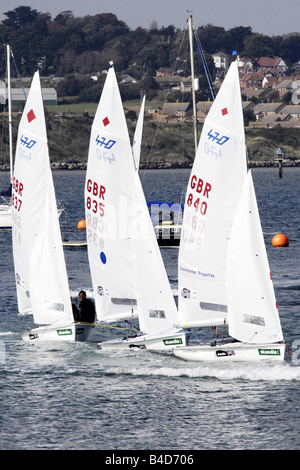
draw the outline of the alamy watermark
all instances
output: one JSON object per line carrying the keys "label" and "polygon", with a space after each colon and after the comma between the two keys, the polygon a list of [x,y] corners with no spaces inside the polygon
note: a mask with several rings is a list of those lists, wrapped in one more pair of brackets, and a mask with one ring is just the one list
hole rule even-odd
{"label": "alamy watermark", "polygon": [[292,89],[296,89],[295,90],[292,94],[292,102],[295,106],[296,105],[300,104],[300,80],[294,80],[292,84]]}
{"label": "alamy watermark", "polygon": [[292,363],[296,365],[300,365],[300,339],[296,339],[298,340],[294,340],[292,344],[292,354],[291,359]]}
{"label": "alamy watermark", "polygon": [[0,364],[5,364],[6,357],[6,353],[5,344],[3,340],[0,340]]}

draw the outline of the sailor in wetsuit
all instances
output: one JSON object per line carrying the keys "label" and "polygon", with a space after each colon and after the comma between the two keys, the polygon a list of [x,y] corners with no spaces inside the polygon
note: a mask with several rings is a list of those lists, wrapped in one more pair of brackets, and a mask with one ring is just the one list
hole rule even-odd
{"label": "sailor in wetsuit", "polygon": [[91,300],[86,298],[86,292],[82,290],[82,291],[79,292],[79,298],[80,300],[79,305],[80,321],[86,323],[94,323],[95,321],[95,308],[94,304]]}

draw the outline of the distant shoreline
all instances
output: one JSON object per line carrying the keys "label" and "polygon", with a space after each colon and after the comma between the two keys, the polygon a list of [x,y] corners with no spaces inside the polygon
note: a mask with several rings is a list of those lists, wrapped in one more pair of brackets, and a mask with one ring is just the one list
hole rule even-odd
{"label": "distant shoreline", "polygon": [[[173,164],[169,162],[160,162],[158,163],[140,164],[140,170],[151,169],[151,170],[170,169],[192,169],[192,163],[188,164],[182,164],[177,162]],[[53,171],[60,170],[66,170],[70,171],[81,170],[85,171],[87,164],[82,162],[78,163],[68,162],[54,162],[50,164]],[[278,163],[274,162],[250,162],[249,165],[250,168],[278,168]],[[283,162],[282,168],[296,168],[300,167],[300,160],[295,162]],[[0,171],[9,171],[9,168],[7,164],[0,166]]]}

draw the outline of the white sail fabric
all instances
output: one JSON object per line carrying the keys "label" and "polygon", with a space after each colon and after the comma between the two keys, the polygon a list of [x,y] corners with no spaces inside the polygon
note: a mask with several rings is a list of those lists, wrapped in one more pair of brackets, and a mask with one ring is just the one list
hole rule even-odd
{"label": "white sail fabric", "polygon": [[140,168],[139,167],[140,162],[140,158],[142,139],[143,128],[144,118],[145,105],[146,95],[144,95],[138,118],[136,127],[132,146],[135,163],[136,169]]}
{"label": "white sail fabric", "polygon": [[128,317],[136,311],[136,299],[134,293],[134,279],[133,241],[130,237],[128,227],[129,221],[128,212],[133,202],[133,184],[135,171],[127,125],[114,69],[110,67],[104,86],[93,124],[90,141],[86,178],[85,197],[86,223],[88,254],[98,319],[102,321],[113,321]]}
{"label": "white sail fabric", "polygon": [[282,341],[283,337],[275,297],[263,236],[251,172],[249,170],[231,234],[228,250],[228,302],[229,334],[240,341],[251,343],[265,343]]}
{"label": "white sail fabric", "polygon": [[143,192],[131,146],[125,117],[114,69],[112,67],[108,73],[95,117],[91,135],[86,180],[85,196],[88,254],[98,319],[102,321],[117,321],[138,313],[140,328],[144,333],[155,334],[171,329],[176,320],[177,311],[160,253]]}
{"label": "white sail fabric", "polygon": [[13,225],[12,230],[13,250],[19,313],[32,313],[36,324],[67,323],[73,321],[68,282],[62,245],[54,188],[51,171],[48,150],[45,120],[39,75],[37,71],[34,76],[27,100],[19,126],[14,170],[13,189]]}
{"label": "white sail fabric", "polygon": [[178,314],[176,306],[160,251],[155,234],[149,213],[137,169],[136,171],[134,185],[136,202],[134,206],[135,216],[134,224],[132,226],[132,236],[135,240],[134,244],[135,256],[135,271],[136,279],[135,283],[139,317],[140,330],[146,333],[153,335],[177,330]]}
{"label": "white sail fabric", "polygon": [[222,85],[204,123],[198,148],[187,188],[179,254],[178,278],[179,282],[179,317],[180,325],[190,327],[216,325],[223,323],[227,310],[226,277],[226,261],[228,241],[235,213],[247,172],[247,165],[242,106],[238,70],[236,61],[230,67]]}

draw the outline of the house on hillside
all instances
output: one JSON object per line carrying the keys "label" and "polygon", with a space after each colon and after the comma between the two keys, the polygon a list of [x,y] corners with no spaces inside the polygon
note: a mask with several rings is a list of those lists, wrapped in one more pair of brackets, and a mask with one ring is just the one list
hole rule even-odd
{"label": "house on hillside", "polygon": [[226,53],[220,52],[217,53],[212,55],[216,69],[219,69],[228,70],[229,64],[229,57]]}
{"label": "house on hillside", "polygon": [[249,74],[253,74],[254,73],[254,69],[253,65],[243,65],[245,66],[240,66],[238,67],[239,75],[242,76]]}
{"label": "house on hillside", "polygon": [[286,80],[282,80],[277,83],[274,87],[277,91],[294,91],[295,89],[295,87],[293,87],[293,80],[288,79]]}
{"label": "house on hillside", "polygon": [[190,77],[182,78],[181,85],[181,91],[187,93],[191,92],[192,90],[192,80],[191,75]]}
{"label": "house on hillside", "polygon": [[285,103],[259,103],[254,106],[253,111],[255,115],[257,120],[261,120],[263,117],[276,114],[279,114],[281,110],[285,107]]}
{"label": "house on hillside", "polygon": [[292,117],[297,119],[300,120],[300,105],[285,105],[283,109],[282,108],[282,113],[286,114],[290,114]]}
{"label": "house on hillside", "polygon": [[250,122],[249,121],[249,126],[252,127],[258,127],[256,126],[270,128],[274,127],[295,128],[299,128],[300,126],[300,119],[293,117],[289,114],[273,114],[275,115],[271,115],[263,117],[260,121]]}
{"label": "house on hillside", "polygon": [[268,94],[268,90],[264,89],[257,89],[249,87],[250,88],[246,87],[242,89],[242,95],[244,95],[248,101],[254,98],[261,99],[262,99]]}
{"label": "house on hillside", "polygon": [[171,68],[164,67],[160,67],[156,72],[156,77],[166,77],[170,78],[171,77],[173,72]]}
{"label": "house on hillside", "polygon": [[137,82],[138,81],[129,75],[123,75],[122,74],[121,79],[119,83],[121,85],[136,84]]}
{"label": "house on hillside", "polygon": [[214,102],[208,101],[198,101],[196,105],[197,120],[198,122],[203,123],[213,103]]}
{"label": "house on hillside", "polygon": [[238,56],[237,60],[238,68],[241,69],[246,68],[246,71],[248,71],[253,68],[253,63],[251,59],[249,58],[244,57],[240,57]]}
{"label": "house on hillside", "polygon": [[240,85],[242,90],[245,88],[253,88],[260,89],[262,88],[262,84],[264,77],[262,74],[258,73],[249,73],[243,76],[240,76]]}
{"label": "house on hillside", "polygon": [[162,114],[166,119],[182,119],[186,117],[188,111],[192,110],[192,106],[190,102],[186,102],[184,103],[166,103],[163,105]]}
{"label": "house on hillside", "polygon": [[279,84],[281,80],[282,79],[274,76],[268,76],[266,75],[263,80],[262,84],[262,88],[269,89],[275,89],[277,84]]}
{"label": "house on hillside", "polygon": [[[25,88],[24,91],[20,88],[12,88],[11,93],[12,107],[17,106],[24,104],[27,98],[29,92],[29,88]],[[57,93],[55,89],[53,88],[42,88],[42,93],[43,101],[44,105],[57,105]]]}
{"label": "house on hillside", "polygon": [[272,58],[270,57],[260,57],[257,61],[256,63],[257,71],[261,71],[259,72],[266,74],[267,72],[271,72],[273,76],[284,76],[288,74],[288,68],[284,61],[279,57]]}
{"label": "house on hillside", "polygon": [[172,77],[168,77],[156,76],[155,79],[156,82],[162,90],[181,90],[181,87],[182,77],[178,75],[173,75]]}
{"label": "house on hillside", "polygon": [[242,103],[243,111],[250,111],[255,107],[255,103],[254,103],[251,101],[243,101]]}

